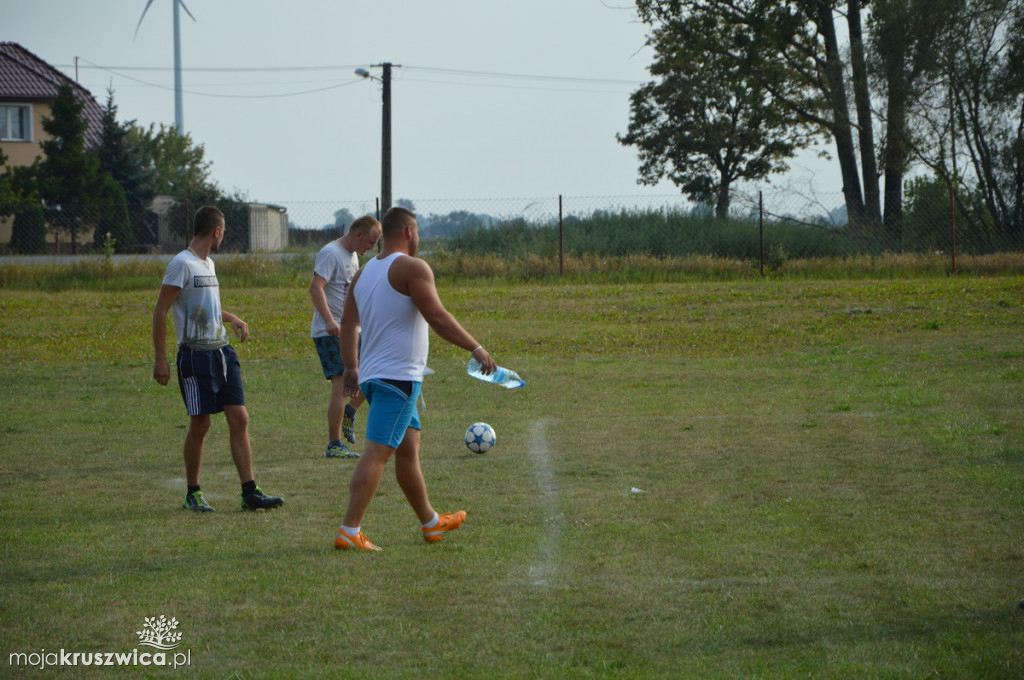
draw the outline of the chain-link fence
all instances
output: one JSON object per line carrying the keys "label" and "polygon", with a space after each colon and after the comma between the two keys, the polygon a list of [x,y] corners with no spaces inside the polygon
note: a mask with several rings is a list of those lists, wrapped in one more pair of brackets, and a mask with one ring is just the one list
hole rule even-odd
{"label": "chain-link fence", "polygon": [[[842,193],[803,195],[796,192],[770,189],[732,192],[724,220],[713,207],[694,205],[678,195],[644,196],[558,196],[494,199],[399,199],[396,203],[417,213],[422,238],[433,239],[436,247],[513,256],[556,248],[561,252],[607,256],[638,254],[660,256],[710,255],[746,259],[761,257],[804,258],[905,253],[979,254],[1024,251],[1024,219],[1007,224],[994,220],[981,202],[968,195],[951,194],[946,187],[928,185],[907,194],[901,214],[850,221]],[[295,203],[287,205],[293,244],[306,235],[321,243],[343,231],[345,225],[360,214],[377,214],[373,200],[330,203]]]}
{"label": "chain-link fence", "polygon": [[[637,196],[556,196],[480,199],[399,199],[395,202],[417,213],[421,237],[430,248],[514,257],[522,255],[559,256],[563,254],[609,256],[642,254],[657,257],[700,255],[745,259],[786,259],[905,253],[985,254],[999,252],[1024,252],[1024,220],[996,220],[981,200],[966,193],[954,194],[941,185],[925,184],[907,192],[901,214],[850,221],[842,194],[802,195],[791,190],[766,189],[733,191],[727,205],[717,209],[690,203],[679,195]],[[97,206],[79,207],[0,206],[0,244],[10,252],[97,252],[105,248],[120,252],[176,252],[187,245],[190,234],[189,215],[197,208],[186,201],[162,196],[151,209],[121,216]],[[220,206],[226,213],[228,230],[222,249],[237,252],[279,251],[285,249],[314,249],[342,234],[356,216],[380,213],[377,199],[312,202],[242,203]]]}

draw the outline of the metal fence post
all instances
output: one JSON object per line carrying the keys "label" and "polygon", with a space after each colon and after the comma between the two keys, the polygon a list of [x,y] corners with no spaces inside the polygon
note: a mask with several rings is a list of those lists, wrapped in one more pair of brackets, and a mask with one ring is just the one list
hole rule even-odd
{"label": "metal fence post", "polygon": [[563,235],[564,231],[563,218],[563,198],[561,194],[559,196],[559,209],[558,213],[559,217],[559,273],[561,277],[564,273],[564,256]]}
{"label": "metal fence post", "polygon": [[956,256],[956,241],[955,218],[955,190],[953,180],[949,185],[949,205],[950,227],[951,253],[951,266],[953,275],[957,273]]}
{"label": "metal fence post", "polygon": [[765,259],[764,244],[764,224],[763,191],[759,191],[759,249],[760,275],[764,278],[764,263]]}

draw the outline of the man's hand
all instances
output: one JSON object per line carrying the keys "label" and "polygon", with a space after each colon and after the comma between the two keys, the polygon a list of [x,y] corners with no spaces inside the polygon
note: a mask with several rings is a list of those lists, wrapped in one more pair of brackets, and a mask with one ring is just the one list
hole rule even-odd
{"label": "man's hand", "polygon": [[249,336],[249,328],[247,324],[236,316],[229,321],[234,331],[239,338],[240,342],[244,342]]}
{"label": "man's hand", "polygon": [[481,370],[483,374],[488,375],[492,374],[496,370],[497,366],[495,361],[483,347],[479,347],[470,355],[480,362],[482,367]]}
{"label": "man's hand", "polygon": [[342,378],[343,388],[343,392],[346,397],[354,397],[359,396],[360,392],[358,378],[358,369],[353,369],[345,368]]}
{"label": "man's hand", "polygon": [[168,384],[170,375],[169,365],[166,359],[157,359],[154,364],[153,375],[154,380],[162,386],[166,386]]}

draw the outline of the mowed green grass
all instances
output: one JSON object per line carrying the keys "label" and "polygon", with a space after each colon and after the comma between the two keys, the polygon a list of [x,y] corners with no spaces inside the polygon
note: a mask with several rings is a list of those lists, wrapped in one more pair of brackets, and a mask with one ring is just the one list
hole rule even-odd
{"label": "mowed green grass", "polygon": [[[275,513],[242,513],[223,420],[217,418],[207,444],[202,486],[218,513],[196,516],[179,509],[185,485],[180,453],[186,418],[174,381],[164,389],[152,381],[149,330],[154,292],[0,292],[0,539],[0,676],[44,677],[61,671],[10,668],[9,653],[53,650],[131,652],[145,617],[175,616],[195,677],[470,678],[1020,678],[1024,668],[1024,466],[1024,278],[1001,277],[829,282],[742,281],[641,285],[438,284],[445,303],[502,363],[522,373],[527,387],[509,392],[465,377],[464,356],[434,337],[423,414],[423,467],[437,508],[468,510],[465,528],[427,546],[392,476],[386,476],[363,526],[381,554],[335,552],[331,540],[343,513],[352,461],[323,458],[326,390],[308,335],[310,305],[304,288],[233,289],[222,280],[224,305],[248,321],[254,334],[241,351],[259,483],[288,502]],[[463,430],[477,419],[493,424],[498,448],[479,457],[462,446]],[[61,677],[108,677],[128,670],[77,667]],[[167,677],[172,669],[135,668],[132,676]]]}

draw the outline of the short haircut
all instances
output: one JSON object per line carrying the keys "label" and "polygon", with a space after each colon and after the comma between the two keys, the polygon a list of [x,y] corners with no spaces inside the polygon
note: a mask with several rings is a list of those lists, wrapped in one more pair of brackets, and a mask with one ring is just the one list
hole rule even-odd
{"label": "short haircut", "polygon": [[194,220],[194,235],[198,237],[206,236],[214,231],[216,227],[225,224],[225,218],[223,212],[217,208],[212,206],[202,206],[197,210]]}
{"label": "short haircut", "polygon": [[415,214],[411,211],[405,208],[399,207],[392,207],[386,212],[381,221],[382,225],[382,235],[385,240],[400,233],[410,222],[416,220]]}
{"label": "short haircut", "polygon": [[377,219],[371,215],[365,215],[354,220],[351,224],[348,231],[351,233],[354,232],[369,232],[375,228],[380,230],[381,226]]}

